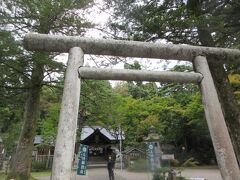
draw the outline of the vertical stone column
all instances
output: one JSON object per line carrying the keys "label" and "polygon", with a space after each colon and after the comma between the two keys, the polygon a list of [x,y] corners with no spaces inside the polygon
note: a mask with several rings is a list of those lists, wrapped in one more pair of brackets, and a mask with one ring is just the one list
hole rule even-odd
{"label": "vertical stone column", "polygon": [[64,88],[62,101],[59,122],[58,127],[58,131],[55,148],[53,164],[52,171],[51,180],[71,180],[71,175],[72,163],[74,154],[76,134],[78,113],[79,104],[80,96],[80,79],[78,76],[78,68],[83,65],[84,54],[80,47],[74,47],[70,49],[69,54],[66,73],[65,76]]}
{"label": "vertical stone column", "polygon": [[216,156],[217,160],[221,173],[223,180],[235,180],[240,179],[240,173],[238,165],[233,148],[224,117],[218,97],[207,61],[205,57],[201,56],[197,56],[193,62],[195,68],[197,72],[201,73],[203,76],[200,86],[202,96],[202,100],[204,107],[207,122],[211,136]]}
{"label": "vertical stone column", "polygon": [[156,158],[157,158],[156,162],[157,168],[162,168],[162,159],[161,161],[163,153],[162,150],[161,146],[159,141],[157,142],[156,143],[157,146],[155,148]]}

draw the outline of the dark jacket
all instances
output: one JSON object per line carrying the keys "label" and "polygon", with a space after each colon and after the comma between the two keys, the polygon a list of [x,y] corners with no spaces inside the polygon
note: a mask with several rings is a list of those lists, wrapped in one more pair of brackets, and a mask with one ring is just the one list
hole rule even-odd
{"label": "dark jacket", "polygon": [[115,153],[112,153],[112,154],[108,156],[108,160],[107,167],[109,169],[113,169],[115,164],[116,157]]}

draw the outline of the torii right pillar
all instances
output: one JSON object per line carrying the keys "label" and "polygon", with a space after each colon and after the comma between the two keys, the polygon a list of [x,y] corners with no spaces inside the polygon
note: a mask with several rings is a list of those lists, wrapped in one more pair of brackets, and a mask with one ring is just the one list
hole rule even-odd
{"label": "torii right pillar", "polygon": [[240,180],[240,172],[236,157],[233,148],[231,141],[225,121],[224,117],[215,87],[208,64],[206,57],[202,56],[198,56],[194,59],[193,63],[196,71],[202,74],[203,78],[200,84],[200,87],[205,114],[210,133],[214,148],[218,164],[223,180]]}

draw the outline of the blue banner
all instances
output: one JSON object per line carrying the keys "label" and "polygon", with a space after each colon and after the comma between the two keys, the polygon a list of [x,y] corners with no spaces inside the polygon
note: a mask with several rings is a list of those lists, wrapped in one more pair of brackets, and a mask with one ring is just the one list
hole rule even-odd
{"label": "blue banner", "polygon": [[147,143],[147,151],[148,163],[151,171],[154,171],[156,167],[155,159],[156,159],[155,147],[155,143],[154,142],[151,142]]}
{"label": "blue banner", "polygon": [[79,158],[77,171],[77,175],[86,175],[87,164],[88,156],[88,146],[86,145],[80,144],[79,153]]}

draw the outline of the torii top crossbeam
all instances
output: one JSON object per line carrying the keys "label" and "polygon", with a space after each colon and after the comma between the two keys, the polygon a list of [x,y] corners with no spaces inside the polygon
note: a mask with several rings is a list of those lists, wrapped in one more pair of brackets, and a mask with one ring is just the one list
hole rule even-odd
{"label": "torii top crossbeam", "polygon": [[182,45],[165,44],[134,41],[113,40],[99,39],[92,39],[73,36],[64,36],[41,34],[34,33],[30,33],[24,37],[24,47],[28,50],[32,50],[52,52],[68,52],[73,47],[81,47],[85,54],[104,55],[131,57],[151,58],[166,59],[182,60],[187,61],[191,61],[197,56],[206,56],[209,61],[223,63],[233,63],[240,64],[240,50],[235,49],[219,48],[198,46]]}

